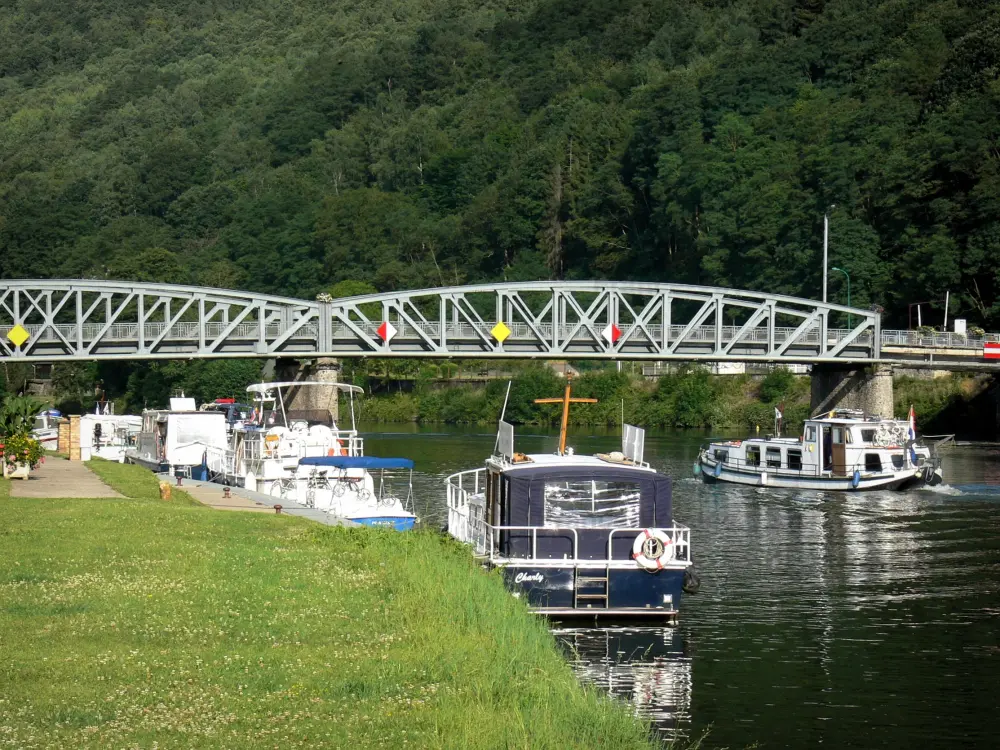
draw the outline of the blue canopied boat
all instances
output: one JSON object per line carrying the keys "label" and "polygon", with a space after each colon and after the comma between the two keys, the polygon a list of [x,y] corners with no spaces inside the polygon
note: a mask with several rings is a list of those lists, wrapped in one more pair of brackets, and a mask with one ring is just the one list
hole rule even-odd
{"label": "blue canopied boat", "polygon": [[622,451],[592,456],[576,455],[565,445],[570,389],[567,383],[559,450],[556,454],[522,454],[513,449],[513,426],[501,421],[496,454],[487,459],[485,467],[453,475],[446,479],[449,533],[472,546],[475,554],[489,567],[499,568],[514,595],[525,599],[532,610],[561,620],[574,618],[643,619],[676,622],[682,593],[693,593],[699,586],[693,573],[690,530],[672,519],[671,479],[658,473],[643,461],[644,430],[625,424]]}
{"label": "blue canopied boat", "polygon": [[[411,459],[384,457],[335,455],[304,457],[297,462],[300,469],[296,474],[303,486],[305,504],[363,525],[386,527],[401,531],[413,529],[417,518],[413,511],[412,471],[414,465]],[[400,472],[407,473],[405,496],[397,490]]]}

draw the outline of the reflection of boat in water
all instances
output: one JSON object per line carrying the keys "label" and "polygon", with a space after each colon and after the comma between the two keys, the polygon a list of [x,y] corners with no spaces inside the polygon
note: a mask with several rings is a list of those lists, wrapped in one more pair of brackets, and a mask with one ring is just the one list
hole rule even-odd
{"label": "reflection of boat in water", "polygon": [[648,718],[671,739],[676,738],[689,725],[692,695],[692,660],[684,654],[680,633],[676,629],[667,627],[640,627],[636,628],[570,628],[552,630],[557,640],[567,648],[571,665],[580,678],[613,696],[631,703],[639,715]]}

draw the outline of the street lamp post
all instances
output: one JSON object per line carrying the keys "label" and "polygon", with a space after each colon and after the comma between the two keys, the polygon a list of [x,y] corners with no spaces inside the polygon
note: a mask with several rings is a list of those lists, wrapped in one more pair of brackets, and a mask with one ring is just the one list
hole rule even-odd
{"label": "street lamp post", "polygon": [[[851,307],[851,286],[849,273],[838,267],[832,267],[831,270],[840,272],[844,274],[847,280],[847,306]],[[852,329],[852,317],[850,313],[848,313],[848,327]]]}
{"label": "street lamp post", "polygon": [[837,206],[834,204],[830,204],[824,214],[823,254],[822,283],[822,299],[823,303],[827,303],[827,277],[828,255],[829,221],[829,212]]}

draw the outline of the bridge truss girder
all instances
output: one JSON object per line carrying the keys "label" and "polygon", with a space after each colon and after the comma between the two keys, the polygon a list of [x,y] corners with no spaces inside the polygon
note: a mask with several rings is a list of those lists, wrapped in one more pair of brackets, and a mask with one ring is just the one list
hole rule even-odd
{"label": "bridge truss girder", "polygon": [[[108,281],[0,281],[0,358],[27,361],[332,356],[690,360],[803,362],[872,361],[879,359],[880,323],[877,313],[785,296],[685,285],[624,282],[532,282],[445,288],[313,301],[186,286]],[[13,345],[6,333],[20,325],[31,335],[21,347]],[[390,323],[397,333],[387,341],[378,334],[381,324]],[[510,329],[510,336],[501,342],[494,328],[501,321]],[[831,317],[853,321],[850,329],[831,328]],[[620,332],[617,337],[605,335],[612,324]]]}

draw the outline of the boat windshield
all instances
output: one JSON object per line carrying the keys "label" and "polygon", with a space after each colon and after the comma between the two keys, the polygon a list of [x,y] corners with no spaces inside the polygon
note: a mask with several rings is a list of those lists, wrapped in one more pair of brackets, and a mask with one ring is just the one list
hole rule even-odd
{"label": "boat windshield", "polygon": [[598,481],[587,480],[550,482],[545,484],[544,499],[545,528],[636,528],[639,524],[640,498],[640,486],[636,483],[617,481]]}

